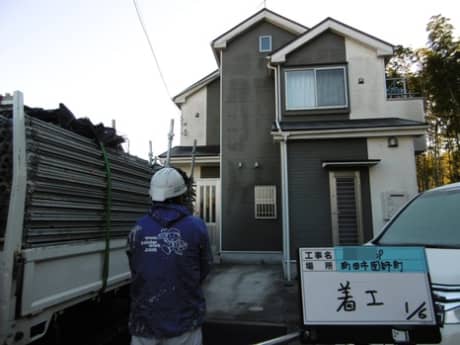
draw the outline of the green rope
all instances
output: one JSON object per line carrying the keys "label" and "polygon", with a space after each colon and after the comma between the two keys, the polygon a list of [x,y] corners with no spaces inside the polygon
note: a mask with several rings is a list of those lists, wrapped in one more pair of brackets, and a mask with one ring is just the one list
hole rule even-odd
{"label": "green rope", "polygon": [[102,274],[103,283],[101,288],[100,293],[104,292],[107,286],[108,275],[109,273],[110,251],[111,225],[111,218],[112,196],[112,187],[111,172],[111,168],[107,153],[105,148],[102,142],[99,142],[100,147],[102,152],[105,166],[106,174],[106,193],[105,216],[105,243],[104,258]]}

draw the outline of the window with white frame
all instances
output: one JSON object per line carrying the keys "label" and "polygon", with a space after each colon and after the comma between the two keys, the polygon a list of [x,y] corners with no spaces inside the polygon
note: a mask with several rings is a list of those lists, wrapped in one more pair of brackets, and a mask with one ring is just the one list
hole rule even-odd
{"label": "window with white frame", "polygon": [[276,202],[276,186],[270,185],[264,186],[255,186],[255,219],[274,219],[277,217]]}
{"label": "window with white frame", "polygon": [[272,37],[269,35],[259,36],[259,52],[271,52],[272,50]]}
{"label": "window with white frame", "polygon": [[286,110],[292,110],[318,109],[325,108],[342,108],[348,106],[345,71],[345,67],[340,66],[338,67],[327,67],[303,69],[294,69],[285,71],[285,88]]}

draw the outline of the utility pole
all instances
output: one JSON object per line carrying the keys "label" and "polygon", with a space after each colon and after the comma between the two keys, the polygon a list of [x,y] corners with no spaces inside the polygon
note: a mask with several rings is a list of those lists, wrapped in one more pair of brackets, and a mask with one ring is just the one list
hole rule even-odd
{"label": "utility pole", "polygon": [[152,142],[153,141],[149,140],[149,165],[152,166],[153,164],[153,157]]}
{"label": "utility pole", "polygon": [[191,167],[190,179],[193,183],[194,169],[195,171],[195,160],[197,140],[195,138],[194,141],[192,150],[191,155],[192,160]]}
{"label": "utility pole", "polygon": [[172,145],[172,141],[174,136],[174,119],[171,119],[170,128],[170,130],[168,134],[168,146],[167,157],[165,165],[165,167],[169,167],[170,165],[170,153]]}

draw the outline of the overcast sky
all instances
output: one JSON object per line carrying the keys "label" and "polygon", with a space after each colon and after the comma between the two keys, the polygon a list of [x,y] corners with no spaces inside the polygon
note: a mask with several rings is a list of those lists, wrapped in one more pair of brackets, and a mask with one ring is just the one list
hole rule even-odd
{"label": "overcast sky", "polygon": [[[0,94],[23,91],[26,105],[51,109],[57,108],[59,103],[63,103],[78,117],[89,117],[93,122],[108,125],[115,119],[117,130],[130,139],[130,152],[147,160],[149,143],[152,139],[154,153],[158,154],[166,150],[170,119],[175,118],[175,132],[174,145],[179,145],[180,112],[170,98],[217,68],[210,44],[212,40],[262,8],[265,2],[258,0],[137,0],[138,5],[168,88],[169,94],[164,86],[136,14],[133,0],[0,0]],[[267,8],[311,28],[326,17],[331,17],[393,44],[400,44],[414,48],[425,46],[427,40],[426,25],[432,15],[440,14],[451,19],[458,37],[460,26],[460,2],[455,0],[417,1],[334,0],[322,1],[292,0],[266,0]]]}

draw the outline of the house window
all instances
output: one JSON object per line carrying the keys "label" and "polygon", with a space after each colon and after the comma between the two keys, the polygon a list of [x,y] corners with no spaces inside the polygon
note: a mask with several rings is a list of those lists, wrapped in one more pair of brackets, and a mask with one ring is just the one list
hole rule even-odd
{"label": "house window", "polygon": [[345,71],[344,67],[327,67],[323,68],[317,68],[289,70],[285,72],[286,110],[297,110],[326,108],[342,108],[347,106],[347,99]]}
{"label": "house window", "polygon": [[272,50],[272,37],[268,35],[264,35],[266,36],[260,36],[259,39],[259,52],[271,52]]}
{"label": "house window", "polygon": [[255,186],[255,219],[276,219],[276,186],[270,186]]}

